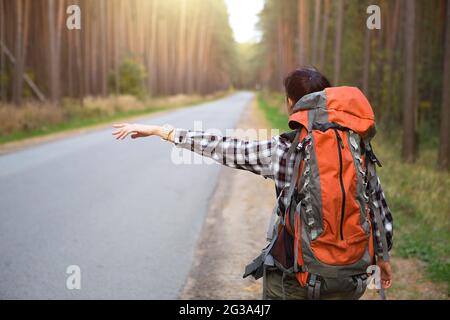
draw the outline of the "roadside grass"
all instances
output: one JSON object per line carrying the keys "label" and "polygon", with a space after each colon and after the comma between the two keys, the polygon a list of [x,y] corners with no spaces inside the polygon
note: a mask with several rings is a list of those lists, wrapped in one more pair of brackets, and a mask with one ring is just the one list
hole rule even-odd
{"label": "roadside grass", "polygon": [[198,103],[208,102],[226,96],[231,91],[224,91],[204,96],[196,95],[180,95],[140,100],[132,96],[121,96],[102,98],[86,97],[82,106],[74,99],[64,99],[59,106],[47,104],[29,104],[19,107],[8,105],[0,105],[0,145],[6,143],[63,131],[73,129],[87,127],[136,116],[141,116],[159,111],[168,110],[184,107],[188,107]]}
{"label": "roadside grass", "polygon": [[[417,162],[413,164],[405,164],[401,158],[401,131],[381,127],[373,142],[374,149],[383,166],[378,171],[386,197],[394,218],[394,254],[407,258],[414,257],[426,262],[428,276],[431,280],[448,283],[446,287],[450,288],[450,173],[436,170],[437,146],[437,140],[431,137],[422,138],[419,148],[420,152]],[[264,112],[271,125],[281,131],[288,130],[287,121],[287,115],[282,111],[285,107],[282,93],[259,92],[257,97],[259,105]]]}
{"label": "roadside grass", "polygon": [[274,92],[261,92],[257,94],[257,99],[259,107],[263,110],[267,119],[274,129],[278,129],[282,132],[289,131],[288,120],[287,122],[288,117],[287,112],[283,112],[286,107],[284,103],[284,97],[282,94]]}
{"label": "roadside grass", "polygon": [[423,143],[419,145],[420,154],[415,164],[405,164],[401,158],[401,131],[383,128],[373,142],[374,149],[383,165],[378,171],[383,184],[384,191],[394,216],[394,223],[395,229],[394,238],[395,252],[403,257],[415,257],[427,263],[427,270],[431,279],[437,281],[445,281],[450,289],[450,173],[436,170],[437,150],[437,145]]}

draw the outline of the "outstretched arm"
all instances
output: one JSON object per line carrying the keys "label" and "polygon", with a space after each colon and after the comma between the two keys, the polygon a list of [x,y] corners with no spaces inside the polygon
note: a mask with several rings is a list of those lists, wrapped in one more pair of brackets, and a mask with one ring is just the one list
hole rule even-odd
{"label": "outstretched arm", "polygon": [[195,131],[178,128],[167,134],[162,127],[136,124],[123,124],[115,124],[114,127],[120,129],[112,134],[118,139],[125,139],[128,134],[131,134],[131,139],[155,135],[172,142],[178,147],[183,148],[212,159],[218,163],[234,168],[245,170],[267,177],[273,177],[272,164],[272,154],[275,143],[275,139],[258,141],[258,140],[247,141],[225,136],[216,135],[201,131]]}
{"label": "outstretched arm", "polygon": [[122,140],[126,138],[130,134],[131,138],[133,139],[151,136],[153,135],[169,141],[174,141],[174,132],[175,130],[168,132],[165,131],[162,126],[135,124],[123,123],[113,124],[113,127],[119,129],[111,134],[116,137],[117,140]]}
{"label": "outstretched arm", "polygon": [[218,163],[234,168],[245,170],[267,177],[272,177],[272,153],[275,141],[273,139],[269,140],[243,140],[232,137],[217,135],[201,131],[195,131],[183,129],[176,129],[175,132],[174,142],[177,147],[183,148],[212,159]]}

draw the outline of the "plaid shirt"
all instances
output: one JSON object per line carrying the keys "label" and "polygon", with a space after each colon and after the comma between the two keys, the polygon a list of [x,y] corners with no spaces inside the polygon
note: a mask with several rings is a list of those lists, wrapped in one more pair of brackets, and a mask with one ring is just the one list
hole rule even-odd
{"label": "plaid shirt", "polygon": [[[283,213],[289,204],[287,192],[282,191],[289,188],[294,168],[295,159],[300,151],[298,149],[294,151],[289,159],[287,159],[290,146],[296,132],[290,132],[275,136],[268,140],[243,140],[231,137],[216,135],[201,131],[195,131],[178,128],[175,129],[174,142],[176,146],[192,151],[198,154],[212,159],[216,162],[232,168],[246,170],[262,176],[266,178],[274,179],[279,210]],[[392,248],[393,240],[393,219],[382,190],[379,178],[375,192],[375,196],[384,226],[389,251]],[[382,243],[380,233],[372,212],[370,212],[372,222],[375,232],[375,240],[377,244],[377,255],[382,256]]]}

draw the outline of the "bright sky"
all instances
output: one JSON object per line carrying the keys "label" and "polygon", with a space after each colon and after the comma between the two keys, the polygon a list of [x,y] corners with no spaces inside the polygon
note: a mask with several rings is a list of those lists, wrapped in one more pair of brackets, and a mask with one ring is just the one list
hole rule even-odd
{"label": "bright sky", "polygon": [[260,33],[256,29],[256,24],[258,21],[258,14],[263,8],[264,4],[264,0],[225,0],[228,10],[229,14],[229,18],[230,24],[233,30],[235,40],[238,42],[254,42],[259,41],[260,37]]}

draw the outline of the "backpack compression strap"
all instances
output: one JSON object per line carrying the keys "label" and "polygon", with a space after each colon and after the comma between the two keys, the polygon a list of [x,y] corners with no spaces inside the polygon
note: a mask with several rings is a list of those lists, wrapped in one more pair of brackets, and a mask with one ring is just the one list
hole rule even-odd
{"label": "backpack compression strap", "polygon": [[[278,216],[278,211],[279,207],[278,204],[283,192],[283,189],[278,197],[272,213],[267,233],[267,239],[270,243],[263,249],[261,254],[245,267],[244,278],[252,274],[256,280],[257,279],[263,276],[263,267],[265,263],[267,264],[274,265],[273,258],[269,254],[278,236],[278,232],[276,232],[280,223],[285,223],[281,216]],[[301,151],[295,162],[293,175],[288,193],[288,199],[292,199],[291,198],[295,189],[295,185],[299,174],[299,166],[303,156]],[[295,149],[303,150],[305,140],[299,143],[300,132],[300,128],[296,133],[295,137],[287,153],[287,161],[289,161]]]}

